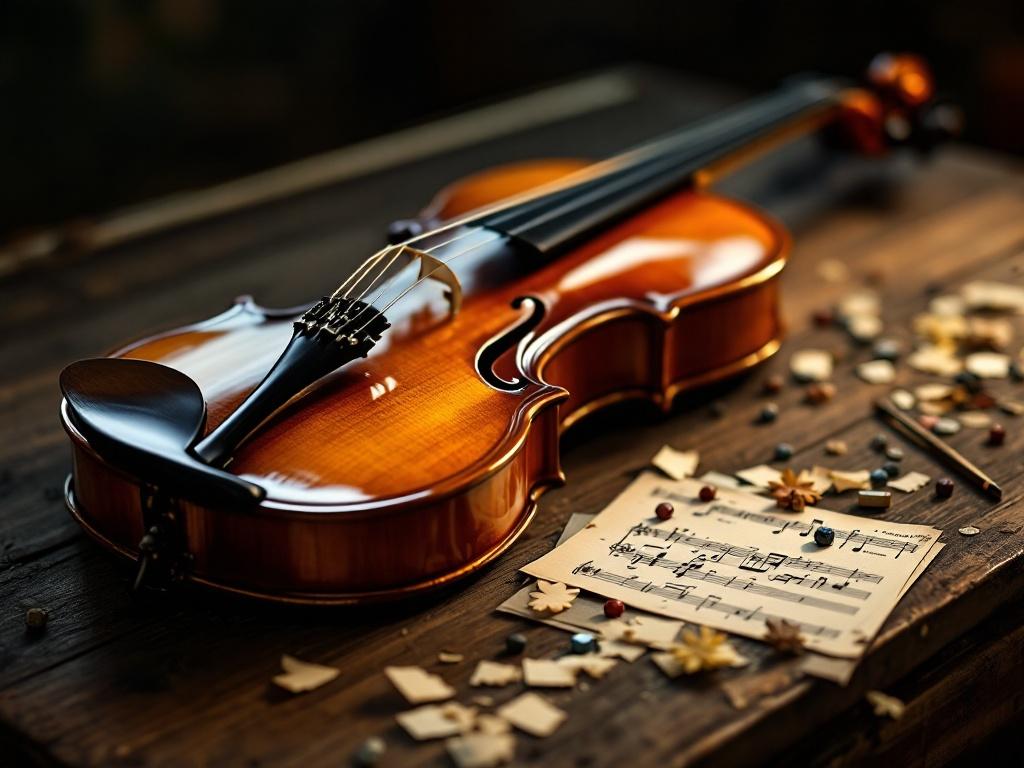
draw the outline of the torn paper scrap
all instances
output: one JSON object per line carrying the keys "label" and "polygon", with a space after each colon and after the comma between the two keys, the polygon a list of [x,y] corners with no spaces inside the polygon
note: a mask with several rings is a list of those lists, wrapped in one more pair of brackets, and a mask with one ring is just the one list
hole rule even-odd
{"label": "torn paper scrap", "polygon": [[340,669],[301,661],[289,655],[282,655],[280,664],[285,673],[277,675],[273,678],[274,684],[292,693],[299,693],[316,689],[333,680],[340,674]]}
{"label": "torn paper scrap", "polygon": [[511,734],[505,733],[494,734],[490,733],[473,733],[448,739],[445,744],[449,755],[457,768],[493,768],[510,762],[514,759],[515,739]]}
{"label": "torn paper scrap", "polygon": [[806,382],[819,382],[828,380],[832,376],[833,366],[833,358],[831,353],[825,350],[815,349],[804,349],[794,353],[790,360],[790,370],[799,381]]}
{"label": "torn paper scrap", "polygon": [[442,678],[415,666],[390,666],[385,668],[385,674],[395,687],[406,699],[410,704],[418,704],[445,700],[454,696],[455,690],[446,684]]}
{"label": "torn paper scrap", "polygon": [[888,486],[905,493],[911,493],[916,491],[928,484],[930,481],[930,477],[920,472],[912,471],[899,478],[888,482]]}
{"label": "torn paper scrap", "polygon": [[526,685],[533,687],[552,687],[565,688],[574,686],[576,681],[576,670],[568,666],[561,664],[554,660],[532,659],[527,658],[522,660],[523,675]]}
{"label": "torn paper scrap", "polygon": [[736,472],[737,477],[749,484],[761,488],[768,489],[770,482],[778,482],[781,477],[781,472],[767,465],[762,464]]}
{"label": "torn paper scrap", "polygon": [[699,463],[699,453],[695,450],[679,451],[665,444],[652,459],[651,463],[673,480],[679,480],[693,475]]}
{"label": "torn paper scrap", "polygon": [[471,686],[476,687],[482,686],[495,687],[503,687],[517,681],[521,678],[521,672],[517,666],[486,660],[480,660],[469,681]]}
{"label": "torn paper scrap", "polygon": [[531,735],[542,738],[550,735],[568,718],[566,713],[553,705],[540,695],[528,691],[496,710],[498,715],[509,722],[515,727]]}
{"label": "torn paper scrap", "polygon": [[868,490],[871,488],[870,475],[870,470],[848,471],[831,470],[830,474],[835,490],[838,494],[851,489]]}
{"label": "torn paper scrap", "polygon": [[556,660],[558,664],[568,667],[575,672],[583,671],[593,679],[602,679],[617,663],[616,659],[604,657],[596,653],[591,654],[570,654]]}
{"label": "torn paper scrap", "polygon": [[872,384],[886,384],[890,383],[895,379],[896,371],[892,363],[888,360],[873,360],[859,364],[856,368],[857,375],[866,382]]}
{"label": "torn paper scrap", "polygon": [[425,740],[443,738],[466,732],[472,728],[476,715],[476,710],[454,702],[443,705],[431,704],[397,714],[396,719],[400,726],[415,740]]}

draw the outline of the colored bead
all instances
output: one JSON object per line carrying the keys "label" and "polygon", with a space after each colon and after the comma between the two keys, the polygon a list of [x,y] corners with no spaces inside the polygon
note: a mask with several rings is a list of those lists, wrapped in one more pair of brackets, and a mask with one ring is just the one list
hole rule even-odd
{"label": "colored bead", "polygon": [[881,486],[886,484],[890,476],[884,469],[876,469],[871,471],[870,476],[870,481],[873,486]]}
{"label": "colored bead", "polygon": [[662,520],[668,520],[673,516],[674,508],[672,504],[667,502],[662,502],[657,505],[655,509],[655,513],[658,518]]}
{"label": "colored bead", "polygon": [[887,508],[891,507],[892,499],[892,492],[881,490],[858,490],[858,505],[862,507],[873,508]]}
{"label": "colored bead", "polygon": [[922,414],[918,419],[919,424],[926,429],[931,430],[939,420],[937,416],[926,414]]}
{"label": "colored bead", "polygon": [[793,453],[793,447],[787,443],[780,443],[775,446],[774,453],[775,459],[779,461],[785,461],[792,457]]}
{"label": "colored bead", "polygon": [[576,633],[571,636],[570,643],[570,651],[574,654],[586,654],[598,651],[598,646],[597,641],[594,636],[588,633]]}
{"label": "colored bead", "polygon": [[784,381],[782,377],[778,375],[771,375],[764,380],[762,387],[764,392],[770,394],[775,394],[781,391],[784,385]]}
{"label": "colored bead", "polygon": [[353,756],[353,763],[361,768],[369,768],[376,765],[383,756],[386,750],[386,746],[384,741],[377,737],[371,737],[362,744]]}
{"label": "colored bead", "polygon": [[888,444],[888,438],[886,434],[879,433],[872,438],[870,444],[871,448],[877,451],[884,451]]}
{"label": "colored bead", "polygon": [[820,527],[814,531],[814,540],[817,545],[821,547],[831,546],[834,542],[835,534],[834,530],[830,527]]}
{"label": "colored bead", "polygon": [[897,447],[890,447],[885,450],[886,457],[892,461],[896,462],[900,461],[904,458],[904,454],[903,450]]}
{"label": "colored bead", "polygon": [[834,322],[834,315],[831,309],[818,309],[813,312],[812,317],[814,324],[819,327],[826,327],[830,325]]}
{"label": "colored bead", "polygon": [[507,636],[505,641],[506,647],[506,652],[512,655],[516,655],[520,654],[525,650],[527,643],[527,638],[522,634],[518,633],[514,633]]}
{"label": "colored bead", "polygon": [[891,339],[880,339],[874,343],[872,353],[874,358],[891,361],[897,360],[901,353],[902,347],[898,341]]}
{"label": "colored bead", "polygon": [[970,393],[975,394],[981,391],[982,387],[982,380],[976,375],[967,371],[963,371],[954,377],[954,381],[965,388]]}
{"label": "colored bead", "polygon": [[988,441],[990,445],[997,446],[1003,445],[1006,435],[1005,429],[1001,424],[995,423],[990,428]]}
{"label": "colored bead", "polygon": [[829,401],[835,395],[836,389],[835,385],[829,382],[823,382],[821,383],[814,383],[809,385],[806,390],[806,399],[810,404],[819,405]]}
{"label": "colored bead", "polygon": [[961,429],[961,423],[955,419],[946,417],[941,417],[936,420],[932,427],[932,431],[938,435],[947,436],[957,434]]}
{"label": "colored bead", "polygon": [[706,485],[701,488],[699,492],[699,499],[703,502],[709,502],[715,499],[717,494],[717,488],[714,486]]}
{"label": "colored bead", "polygon": [[936,496],[942,499],[947,499],[951,497],[955,487],[952,480],[944,477],[937,480],[935,488]]}
{"label": "colored bead", "polygon": [[779,410],[777,404],[773,403],[769,403],[763,407],[759,415],[759,420],[763,423],[767,423],[774,422],[778,416]]}
{"label": "colored bead", "polygon": [[610,599],[605,602],[603,607],[604,615],[608,618],[613,619],[621,617],[625,610],[625,604],[620,600],[614,599]]}
{"label": "colored bead", "polygon": [[43,608],[34,607],[27,610],[25,616],[26,627],[31,630],[40,630],[48,623],[48,611]]}
{"label": "colored bead", "polygon": [[893,478],[897,477],[900,473],[900,468],[896,463],[892,462],[886,462],[881,468],[886,474],[889,478]]}

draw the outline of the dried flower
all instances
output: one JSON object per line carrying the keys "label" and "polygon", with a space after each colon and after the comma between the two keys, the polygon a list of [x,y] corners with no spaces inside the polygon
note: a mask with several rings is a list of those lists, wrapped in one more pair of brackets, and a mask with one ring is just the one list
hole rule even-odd
{"label": "dried flower", "polygon": [[766,619],[767,631],[764,640],[781,653],[800,655],[804,649],[804,639],[800,633],[798,625],[783,619]]}
{"label": "dried flower", "polygon": [[529,607],[538,612],[547,611],[551,613],[558,613],[571,607],[580,590],[576,588],[571,588],[564,584],[559,582],[554,583],[538,580],[537,584],[539,591],[530,592],[531,601],[529,603]]}
{"label": "dried flower", "polygon": [[770,481],[769,486],[779,507],[799,512],[803,510],[807,505],[815,505],[821,498],[821,494],[814,490],[813,483],[810,479],[800,479],[791,468],[786,468],[778,481]]}
{"label": "dried flower", "polygon": [[670,652],[685,674],[693,674],[700,671],[708,671],[724,667],[741,665],[746,661],[733,647],[728,641],[727,635],[717,632],[706,626],[701,626],[698,632],[684,629],[680,643],[672,646]]}

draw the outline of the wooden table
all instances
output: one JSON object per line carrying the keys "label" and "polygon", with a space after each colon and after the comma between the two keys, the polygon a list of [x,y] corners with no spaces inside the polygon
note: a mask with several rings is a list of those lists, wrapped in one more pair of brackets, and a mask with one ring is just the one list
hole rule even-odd
{"label": "wooden table", "polygon": [[[565,437],[566,488],[547,494],[527,535],[495,565],[452,591],[413,603],[354,610],[308,610],[261,606],[188,590],[132,597],[128,570],[86,539],[63,510],[62,485],[69,466],[66,442],[57,420],[57,374],[64,363],[102,351],[132,335],[214,314],[237,294],[249,292],[268,305],[292,305],[318,294],[378,245],[388,220],[415,212],[442,183],[480,167],[528,157],[607,153],[706,112],[731,96],[649,71],[627,70],[584,82],[595,98],[570,99],[578,90],[518,110],[515,131],[490,111],[472,116],[460,142],[447,131],[420,131],[331,159],[325,187],[308,165],[284,176],[155,209],[156,221],[215,207],[234,212],[137,237],[118,226],[136,219],[120,217],[74,237],[110,246],[28,260],[0,284],[0,397],[4,439],[0,446],[0,660],[1,761],[88,765],[339,765],[370,735],[383,736],[389,748],[383,765],[444,764],[442,743],[414,744],[392,718],[406,706],[380,672],[386,664],[418,664],[441,673],[469,700],[468,676],[477,659],[497,657],[509,632],[525,631],[531,655],[553,654],[568,642],[560,631],[493,613],[493,608],[525,582],[516,569],[548,549],[571,512],[598,512],[663,443],[700,447],[703,468],[731,471],[770,459],[776,441],[796,447],[793,464],[837,463],[823,454],[826,439],[846,439],[851,449],[842,466],[875,466],[869,438],[881,430],[869,407],[879,390],[854,379],[851,364],[867,358],[836,330],[814,328],[810,312],[838,300],[851,286],[821,282],[815,268],[822,259],[844,260],[858,282],[871,273],[882,279],[887,327],[908,341],[907,320],[926,305],[928,287],[953,288],[972,277],[1019,281],[1024,262],[1024,200],[1021,174],[1011,161],[964,148],[946,148],[923,167],[834,159],[807,143],[744,172],[727,187],[782,214],[798,243],[783,283],[790,334],[781,355],[753,376],[683,403],[666,419],[643,407],[625,407],[585,423]],[[547,766],[809,763],[851,764],[878,757],[905,766],[948,761],[1021,716],[1024,706],[1024,480],[1021,476],[1024,419],[1007,416],[1008,445],[989,449],[978,431],[964,430],[951,443],[989,470],[1007,494],[994,505],[960,483],[953,499],[940,503],[926,490],[898,499],[887,519],[935,525],[945,531],[946,548],[896,609],[848,688],[806,678],[739,711],[723,695],[719,683],[772,670],[779,662],[757,643],[738,641],[755,665],[702,680],[667,680],[648,660],[619,665],[604,681],[550,697],[571,714],[566,724],[546,741],[519,735],[516,759]],[[846,352],[836,374],[837,397],[823,407],[805,405],[801,388],[790,384],[777,398],[782,414],[774,425],[755,426],[763,374],[784,370],[789,353],[806,345]],[[288,698],[268,684],[283,653],[340,667],[340,679],[310,694]],[[877,720],[863,698],[869,689],[881,689],[908,702],[902,720]],[[41,635],[26,632],[25,609],[48,608],[51,621]],[[904,466],[938,475],[933,461],[908,444]],[[465,663],[441,667],[435,657],[443,649],[467,654]],[[722,419],[708,415],[711,398],[726,404]],[[560,120],[546,121],[552,102],[566,107]],[[832,508],[854,512],[851,500],[829,499]],[[968,523],[982,530],[969,539],[956,531]],[[903,367],[900,381],[920,380]]]}

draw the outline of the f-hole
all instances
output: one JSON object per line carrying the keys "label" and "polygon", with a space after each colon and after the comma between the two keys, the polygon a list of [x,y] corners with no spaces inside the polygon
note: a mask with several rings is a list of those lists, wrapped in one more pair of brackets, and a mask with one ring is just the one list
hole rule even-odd
{"label": "f-hole", "polygon": [[497,375],[493,368],[499,358],[517,345],[537,328],[545,316],[545,307],[542,301],[532,296],[518,296],[510,303],[515,310],[528,305],[529,313],[518,322],[503,333],[490,339],[478,352],[476,358],[476,369],[483,380],[492,387],[504,392],[515,393],[523,391],[529,382],[518,377],[506,380]]}

